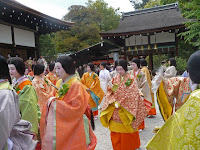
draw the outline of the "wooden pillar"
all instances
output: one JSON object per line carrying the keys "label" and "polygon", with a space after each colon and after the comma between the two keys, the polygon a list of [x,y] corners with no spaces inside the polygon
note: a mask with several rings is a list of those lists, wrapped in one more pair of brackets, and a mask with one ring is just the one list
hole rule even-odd
{"label": "wooden pillar", "polygon": [[178,44],[179,38],[177,37],[177,33],[175,33],[175,46],[176,44],[175,52],[175,56],[178,56]]}
{"label": "wooden pillar", "polygon": [[127,51],[124,45],[124,59],[127,60]]}
{"label": "wooden pillar", "polygon": [[152,70],[153,70],[153,52],[151,48],[150,37],[150,33],[148,36],[148,45],[150,45],[149,56],[149,69]]}
{"label": "wooden pillar", "polygon": [[13,55],[15,58],[16,52],[16,48],[14,34],[14,28],[15,27],[11,26],[11,30],[12,38],[12,42],[11,55]]}
{"label": "wooden pillar", "polygon": [[149,55],[149,69],[152,70],[153,70],[153,55],[151,50],[149,51],[151,51]]}
{"label": "wooden pillar", "polygon": [[37,33],[35,33],[35,60],[38,60],[40,56],[39,47],[39,34]]}
{"label": "wooden pillar", "polygon": [[109,64],[109,59],[108,50],[106,50],[107,60],[107,64]]}

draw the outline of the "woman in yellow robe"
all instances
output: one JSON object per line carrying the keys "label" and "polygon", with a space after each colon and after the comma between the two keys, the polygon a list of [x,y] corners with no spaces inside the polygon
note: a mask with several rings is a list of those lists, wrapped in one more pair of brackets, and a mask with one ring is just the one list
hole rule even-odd
{"label": "woman in yellow robe", "polygon": [[100,81],[98,76],[94,71],[94,65],[91,63],[89,63],[87,67],[87,71],[89,72],[83,74],[82,78],[81,79],[81,83],[83,84],[90,95],[89,104],[93,112],[94,116],[98,116],[98,107],[100,104],[104,96],[104,93],[100,85]]}
{"label": "woman in yellow robe", "polygon": [[[142,98],[146,107],[148,111],[150,111],[152,106],[152,99],[150,90],[145,74],[139,69],[140,67],[140,60],[137,58],[133,58],[132,63],[131,61],[131,65],[133,69],[134,70],[130,70],[130,74],[134,76],[137,80],[137,84],[139,89],[140,95]],[[146,127],[145,126],[144,120],[141,125],[140,124],[139,129],[143,129],[142,130]]]}
{"label": "woman in yellow robe", "polygon": [[[191,55],[188,61],[188,70],[190,77],[191,81],[195,84],[196,84],[195,91],[192,92],[189,96],[188,100],[170,117],[168,119],[162,127],[158,132],[151,140],[148,144],[147,147],[148,150],[155,150],[159,149],[164,150],[195,150],[199,149],[200,145],[199,138],[200,140],[200,115],[199,117],[200,111],[200,78],[200,50]],[[194,90],[194,85],[190,87]],[[185,87],[180,87],[183,88]]]}
{"label": "woman in yellow robe", "polygon": [[144,72],[145,75],[147,79],[149,86],[151,94],[152,100],[152,105],[151,110],[150,110],[148,115],[156,115],[156,111],[154,99],[154,94],[151,90],[152,86],[151,82],[152,76],[150,73],[149,69],[147,67],[147,61],[144,59],[140,59],[141,71]]}
{"label": "woman in yellow robe", "polygon": [[88,118],[85,114],[88,106],[89,95],[86,91],[84,87],[77,78],[75,74],[75,67],[72,58],[68,56],[60,56],[57,60],[55,65],[57,74],[60,79],[56,85],[57,89],[55,92],[55,97],[51,97],[47,102],[43,110],[40,123],[40,128],[42,143],[42,149],[45,150],[94,150],[97,142],[96,138],[93,132]]}
{"label": "woman in yellow robe", "polygon": [[54,89],[52,85],[51,81],[50,81],[46,78],[44,77],[45,73],[45,66],[42,64],[37,64],[36,66],[35,64],[34,73],[34,78],[32,82],[32,84],[36,91],[38,96],[38,104],[40,108],[40,110],[41,112],[43,108],[48,99],[52,96],[53,96],[53,93]]}
{"label": "woman in yellow robe", "polygon": [[111,134],[111,139],[114,150],[132,150],[136,149],[140,147],[140,139],[138,131],[138,128],[148,113],[148,112],[141,98],[137,84],[136,78],[127,72],[127,61],[121,59],[116,63],[116,67],[119,74],[113,78],[111,82],[108,86],[108,89],[102,109],[100,120],[104,127],[109,127]]}

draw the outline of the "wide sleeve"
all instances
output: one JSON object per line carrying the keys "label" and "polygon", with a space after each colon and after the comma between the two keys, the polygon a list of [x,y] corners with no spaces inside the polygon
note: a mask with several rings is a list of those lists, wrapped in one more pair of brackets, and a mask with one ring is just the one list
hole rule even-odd
{"label": "wide sleeve", "polygon": [[4,149],[3,148],[7,141],[7,139],[10,135],[12,129],[15,124],[15,123],[19,121],[19,113],[18,102],[19,100],[17,95],[15,94],[10,90],[0,90],[0,149]]}
{"label": "wide sleeve", "polygon": [[37,104],[38,100],[37,94],[35,90],[32,85],[26,85],[20,93],[19,96],[20,101],[19,102],[20,109],[21,115],[21,119],[29,121],[32,125],[31,131],[35,133],[36,135],[38,132],[38,121],[40,116],[39,115],[40,113],[39,108]]}
{"label": "wide sleeve", "polygon": [[164,74],[164,77],[169,79],[170,78],[175,77],[177,72],[175,67],[174,66],[170,66],[172,67],[168,68]]}

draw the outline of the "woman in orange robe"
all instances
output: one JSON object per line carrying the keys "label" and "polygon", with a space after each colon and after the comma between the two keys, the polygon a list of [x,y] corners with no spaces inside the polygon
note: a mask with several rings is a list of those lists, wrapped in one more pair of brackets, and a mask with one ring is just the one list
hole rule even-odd
{"label": "woman in orange robe", "polygon": [[55,63],[50,63],[49,66],[49,70],[50,72],[46,75],[46,79],[47,77],[55,86],[56,84],[56,83],[58,80],[58,78],[56,74],[55,67]]}
{"label": "woman in orange robe", "polygon": [[104,96],[104,93],[100,85],[100,81],[98,76],[95,72],[94,74],[94,65],[91,63],[89,63],[87,67],[87,71],[89,72],[83,74],[82,79],[81,77],[81,82],[84,86],[85,84],[86,89],[90,95],[89,104],[92,109],[93,113],[94,117],[95,115],[95,120],[98,115],[98,107],[100,104]]}
{"label": "woman in orange robe", "polygon": [[32,84],[36,91],[38,96],[38,104],[40,108],[40,110],[41,112],[43,108],[48,99],[53,96],[53,93],[54,89],[51,85],[51,81],[50,81],[44,77],[45,73],[45,66],[42,64],[37,64],[36,66],[35,64],[34,73],[34,80],[33,78]]}
{"label": "woman in orange robe", "polygon": [[138,127],[142,122],[148,113],[148,112],[141,98],[137,84],[136,78],[127,72],[127,61],[122,59],[116,62],[116,69],[119,74],[113,78],[111,82],[108,86],[108,89],[102,109],[100,120],[104,127],[109,127],[111,134],[111,139],[114,150],[132,150],[136,149],[140,147],[140,139],[138,131]]}
{"label": "woman in orange robe", "polygon": [[94,150],[96,145],[96,138],[91,128],[89,120],[84,113],[85,113],[86,109],[88,105],[89,95],[86,91],[84,87],[77,78],[75,74],[75,69],[73,61],[71,57],[67,56],[62,56],[57,59],[57,61],[55,65],[58,76],[61,80],[58,81],[56,86],[58,90],[55,91],[55,97],[51,97],[47,102],[43,110],[40,123],[40,130],[42,142],[42,149],[45,150]]}

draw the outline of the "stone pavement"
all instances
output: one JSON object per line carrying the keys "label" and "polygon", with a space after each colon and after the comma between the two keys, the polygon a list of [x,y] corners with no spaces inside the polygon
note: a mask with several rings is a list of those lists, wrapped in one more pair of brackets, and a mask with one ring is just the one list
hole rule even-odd
{"label": "stone pavement", "polygon": [[[140,137],[141,143],[140,150],[145,150],[145,148],[149,140],[156,134],[151,131],[153,130],[155,126],[162,126],[164,122],[160,114],[157,103],[156,105],[157,115],[153,117],[145,119],[145,128],[144,130],[139,132],[140,133]],[[102,126],[100,122],[99,117],[95,122],[96,128],[94,132],[96,136],[98,141],[97,140],[97,145],[95,150],[112,150],[112,146],[110,138],[110,133],[109,129]]]}

